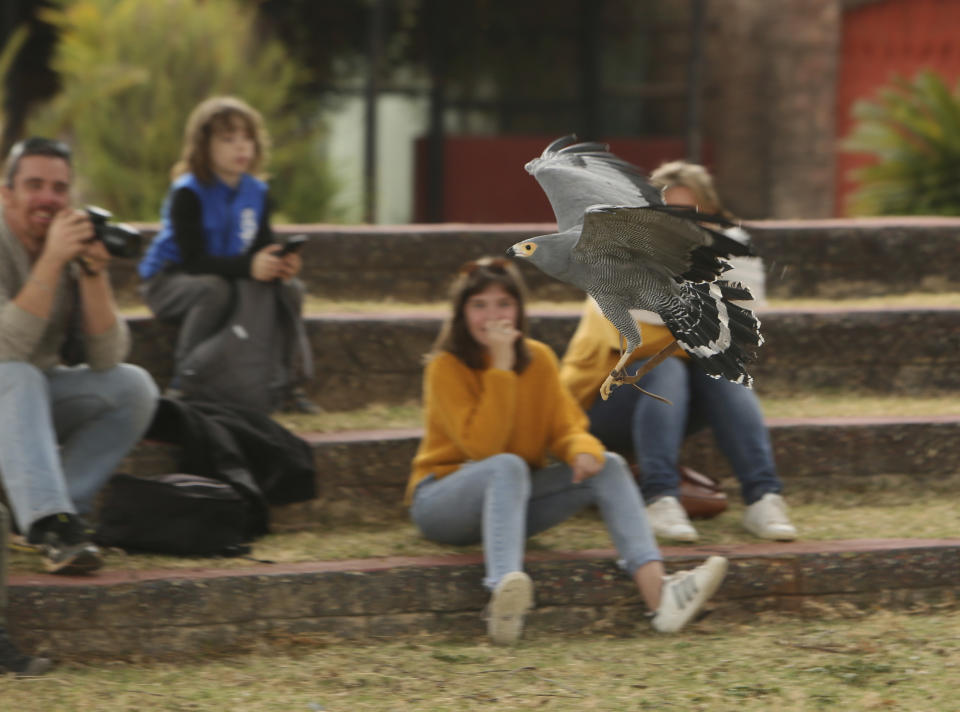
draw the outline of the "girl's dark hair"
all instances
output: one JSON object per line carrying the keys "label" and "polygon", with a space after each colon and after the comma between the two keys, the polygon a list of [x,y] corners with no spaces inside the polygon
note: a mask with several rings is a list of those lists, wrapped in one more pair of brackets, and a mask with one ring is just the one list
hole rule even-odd
{"label": "girl's dark hair", "polygon": [[266,163],[270,141],[260,113],[239,98],[228,96],[217,96],[206,100],[193,109],[185,126],[183,146],[180,158],[170,171],[173,179],[185,173],[193,173],[201,182],[210,183],[215,179],[210,154],[210,142],[215,132],[232,130],[238,124],[251,136],[255,145],[255,155],[248,172],[253,175]]}
{"label": "girl's dark hair", "polygon": [[518,308],[516,328],[522,333],[515,343],[515,372],[520,373],[530,364],[530,356],[524,341],[527,333],[527,321],[525,312],[526,290],[522,277],[514,264],[502,257],[486,257],[463,264],[450,288],[452,310],[434,344],[428,358],[442,352],[449,352],[461,360],[470,368],[481,369],[486,367],[484,346],[475,341],[469,331],[464,313],[467,300],[492,285],[498,285],[517,300]]}

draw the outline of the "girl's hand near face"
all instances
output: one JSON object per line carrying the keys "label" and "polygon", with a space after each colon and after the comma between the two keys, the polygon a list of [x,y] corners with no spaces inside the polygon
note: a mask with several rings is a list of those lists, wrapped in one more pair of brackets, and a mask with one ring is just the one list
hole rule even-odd
{"label": "girl's hand near face", "polygon": [[492,367],[504,370],[512,370],[515,364],[516,355],[514,345],[517,339],[521,336],[521,332],[508,320],[489,320],[485,326],[486,345],[490,353]]}

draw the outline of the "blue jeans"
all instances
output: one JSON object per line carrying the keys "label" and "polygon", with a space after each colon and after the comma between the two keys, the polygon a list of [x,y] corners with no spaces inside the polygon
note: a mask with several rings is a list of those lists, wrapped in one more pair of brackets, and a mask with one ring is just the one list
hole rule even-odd
{"label": "blue jeans", "polygon": [[[609,448],[623,452],[633,451],[643,476],[641,488],[644,499],[648,504],[661,496],[679,496],[678,458],[685,435],[707,425],[712,427],[718,447],[728,459],[741,487],[741,496],[748,506],[769,492],[781,493],[782,484],[776,473],[772,447],[759,403],[752,390],[724,379],[711,378],[697,366],[677,358],[668,358],[640,380],[638,384],[646,390],[669,399],[673,405],[668,405],[642,394],[636,389],[627,385],[616,388],[606,402],[598,397],[588,412],[592,432]],[[627,368],[634,373],[643,363],[638,362]]]}
{"label": "blue jeans", "polygon": [[614,453],[607,453],[605,464],[598,474],[580,483],[572,483],[572,469],[562,462],[531,472],[529,465],[517,455],[505,453],[465,464],[453,473],[439,479],[429,475],[416,488],[411,509],[412,520],[426,538],[443,544],[464,545],[482,542],[486,567],[485,586],[492,590],[505,574],[522,570],[525,538],[561,523],[589,505],[596,503],[627,571],[632,575],[641,565],[662,558],[631,475],[622,457]]}
{"label": "blue jeans", "polygon": [[150,423],[157,403],[157,388],[149,374],[137,366],[121,364],[104,371],[93,371],[86,366],[56,367],[45,373],[25,362],[0,362],[0,475],[20,531],[26,535],[32,523],[46,516],[61,512],[87,514],[92,511],[96,495],[117,465],[143,435]]}

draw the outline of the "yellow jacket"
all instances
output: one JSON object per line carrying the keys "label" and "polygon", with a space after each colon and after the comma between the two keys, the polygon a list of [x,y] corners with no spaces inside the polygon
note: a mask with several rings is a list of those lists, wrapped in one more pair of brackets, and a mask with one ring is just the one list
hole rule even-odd
{"label": "yellow jacket", "polygon": [[472,369],[451,353],[440,353],[428,363],[424,377],[425,432],[414,460],[404,499],[409,505],[416,485],[429,474],[441,477],[450,474],[469,461],[477,461],[502,453],[512,453],[522,457],[533,469],[546,466],[549,453],[570,464],[578,453],[589,453],[603,463],[606,449],[588,430],[588,419],[560,382],[557,358],[551,349],[541,342],[526,339],[532,362],[521,374],[494,368]]}
{"label": "yellow jacket", "polygon": [[[579,323],[562,360],[560,371],[560,379],[584,410],[591,408],[603,382],[619,359],[622,340],[616,328],[602,314],[594,301],[588,298]],[[634,353],[628,363],[653,356],[672,341],[673,337],[665,325],[638,321],[643,343]],[[688,358],[687,354],[681,351],[680,358]]]}

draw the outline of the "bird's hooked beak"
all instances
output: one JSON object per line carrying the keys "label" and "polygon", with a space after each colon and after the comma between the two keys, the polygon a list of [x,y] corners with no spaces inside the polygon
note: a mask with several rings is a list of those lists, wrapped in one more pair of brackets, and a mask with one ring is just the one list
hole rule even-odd
{"label": "bird's hooked beak", "polygon": [[516,257],[518,253],[517,252],[515,248],[515,246],[511,246],[505,251],[505,255],[508,257]]}

